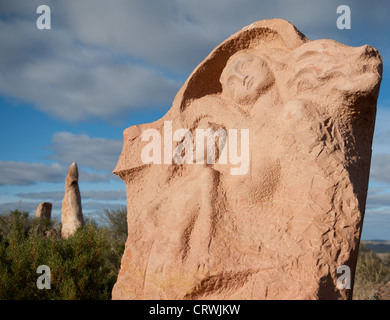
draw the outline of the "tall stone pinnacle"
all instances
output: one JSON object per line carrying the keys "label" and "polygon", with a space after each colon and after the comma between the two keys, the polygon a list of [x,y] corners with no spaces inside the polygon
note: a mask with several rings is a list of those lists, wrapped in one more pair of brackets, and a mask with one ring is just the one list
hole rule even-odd
{"label": "tall stone pinnacle", "polygon": [[64,198],[62,204],[62,214],[61,218],[62,226],[61,235],[63,238],[67,238],[72,235],[80,228],[84,226],[84,221],[82,212],[81,197],[78,182],[78,169],[77,165],[74,161],[69,168],[67,174],[65,181],[65,193]]}

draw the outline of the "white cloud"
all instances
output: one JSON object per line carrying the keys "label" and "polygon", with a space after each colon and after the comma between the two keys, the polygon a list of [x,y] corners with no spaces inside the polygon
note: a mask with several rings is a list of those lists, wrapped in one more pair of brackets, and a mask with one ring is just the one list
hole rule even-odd
{"label": "white cloud", "polygon": [[[9,0],[0,2],[0,95],[14,98],[34,105],[39,110],[64,121],[81,121],[96,117],[106,120],[122,118],[130,111],[152,106],[169,107],[181,83],[194,68],[217,45],[233,33],[256,20],[275,18],[286,18],[311,39],[332,38],[348,44],[354,35],[355,44],[361,39],[356,40],[356,34],[379,49],[384,59],[388,56],[389,2],[373,0],[367,2],[346,0],[342,3],[350,5],[352,12],[352,31],[341,31],[336,28],[336,7],[341,4],[339,0],[322,1],[302,0],[293,1],[225,0],[200,0],[196,1],[180,0],[152,1],[135,0],[46,0]],[[122,141],[61,132],[53,136],[51,148],[53,152],[51,159],[60,162],[51,165],[35,163],[0,161],[0,185],[31,185],[40,182],[63,183],[68,165],[75,160],[81,165],[80,180],[93,182],[108,181],[114,177],[110,172],[114,167],[122,146]],[[386,183],[390,182],[388,122],[390,122],[390,111],[379,106],[373,149],[371,180]],[[52,30],[40,31],[35,27],[37,5],[48,4],[52,10]],[[386,193],[369,194],[367,205],[369,216],[376,212],[386,213],[389,206]],[[91,194],[82,191],[84,197],[95,200],[117,196],[97,193]],[[98,208],[102,205],[97,201],[84,205]],[[104,173],[83,170],[89,168],[106,171]],[[14,209],[17,203],[0,204]],[[35,209],[37,204],[22,203]],[[55,198],[61,199],[61,194],[51,194]]]}
{"label": "white cloud", "polygon": [[49,147],[54,153],[48,157],[56,162],[52,164],[22,162],[10,161],[0,161],[0,186],[5,185],[18,185],[20,186],[33,185],[39,182],[58,183],[64,183],[65,177],[70,164],[75,161],[79,167],[79,181],[95,183],[100,182],[107,182],[111,180],[120,180],[112,173],[121,152],[123,143],[120,139],[92,138],[85,134],[76,135],[69,132],[58,132],[53,135],[51,143]]}
{"label": "white cloud", "polygon": [[62,200],[64,196],[64,190],[62,191],[42,192],[38,192],[20,193],[16,195],[16,196],[22,199],[36,200],[45,201]]}
{"label": "white cloud", "polygon": [[377,239],[381,239],[390,240],[390,218],[390,187],[370,187],[367,198],[366,211],[364,219],[362,235],[362,240]]}
{"label": "white cloud", "polygon": [[[125,202],[126,198],[126,194],[125,190],[109,190],[105,191],[97,190],[80,190],[82,200],[86,200],[111,201],[122,200]],[[16,195],[21,199],[36,200],[45,201],[62,200],[64,196],[64,191],[55,191],[51,192],[40,192],[20,193]]]}
{"label": "white cloud", "polygon": [[[295,24],[303,33],[320,37],[344,39],[347,35],[336,28],[336,9],[339,4],[337,0],[325,1],[274,1],[242,0],[189,1],[179,0],[157,1],[125,0],[64,0],[60,1],[48,0],[44,3],[50,6],[52,14],[52,30],[39,31],[35,25],[37,17],[36,8],[42,3],[38,0],[13,0],[2,3],[1,14],[6,18],[0,21],[0,68],[2,72],[0,79],[0,93],[32,104],[39,110],[66,121],[77,121],[95,117],[106,119],[119,118],[132,110],[153,106],[168,108],[185,77],[217,45],[233,33],[254,21],[267,18],[284,18]],[[374,5],[375,1],[366,4],[347,1],[353,12],[353,27],[358,28],[370,21],[374,26],[387,12],[387,4]],[[374,33],[380,39],[386,39],[385,27]]]}
{"label": "white cloud", "polygon": [[364,220],[362,231],[362,237],[361,235],[362,240],[372,240],[377,239],[390,240],[390,232],[389,234],[390,226],[390,221],[387,217],[380,213],[371,213],[371,212],[365,215]]}
{"label": "white cloud", "polygon": [[[117,208],[125,205],[125,201],[121,204],[107,202],[101,201],[82,201],[82,206],[83,214],[84,218],[92,218],[96,220],[101,220],[101,215],[105,209],[113,208]],[[28,212],[30,217],[35,217],[36,210],[41,201],[40,200],[34,201],[22,201],[18,201],[2,203],[0,201],[0,214],[6,214],[12,211],[16,210]],[[61,215],[62,201],[52,201],[52,219],[56,219],[61,220]]]}
{"label": "white cloud", "polygon": [[[288,20],[297,26],[302,32],[311,37],[348,39],[350,35],[337,29],[336,22],[338,16],[335,9],[341,4],[339,0],[318,1],[308,0],[296,0],[292,1],[278,0],[273,1],[245,0],[199,0],[195,1],[181,0],[160,1],[118,0],[107,1],[103,0],[68,0],[63,9],[67,18],[67,25],[78,40],[91,45],[107,47],[130,54],[145,60],[154,65],[162,66],[180,72],[190,72],[214,47],[228,36],[255,21],[264,19],[281,18]],[[382,29],[383,22],[388,20],[385,12],[388,5],[382,3],[376,6],[377,0],[367,3],[347,0],[343,3],[350,5],[353,15],[354,28],[365,27],[369,21],[369,26],[380,27],[379,31],[385,33]],[[378,17],[383,17],[382,24],[378,23]]]}
{"label": "white cloud", "polygon": [[15,210],[23,211],[28,212],[29,212],[31,217],[35,212],[39,204],[39,202],[30,202],[20,201],[18,202],[13,202],[1,203],[0,201],[0,214],[8,213]]}
{"label": "white cloud", "polygon": [[109,48],[114,51],[124,53],[142,60],[152,65],[170,69],[177,72],[188,72],[190,67],[194,68],[206,52],[215,45],[216,33],[202,25],[191,23],[187,18],[186,12],[181,11],[177,1],[156,1],[118,0],[108,1],[96,0],[86,0],[82,1],[69,1],[63,9],[68,19],[67,26],[78,40],[88,45]]}
{"label": "white cloud", "polygon": [[390,183],[390,154],[386,153],[388,154],[380,154],[373,156],[371,164],[370,177],[370,179],[373,179],[374,181],[381,182]]}
{"label": "white cloud", "polygon": [[20,101],[31,103],[39,110],[47,113],[65,121],[74,121],[85,120],[91,117],[110,119],[123,116],[130,110],[138,109],[152,106],[169,106],[179,87],[178,82],[170,79],[157,70],[149,67],[128,61],[129,57],[112,52],[109,47],[103,48],[88,47],[78,42],[67,29],[54,29],[43,32],[39,30],[29,20],[12,20],[7,22],[0,20],[0,40],[2,47],[0,54],[0,66],[2,73],[0,80],[0,91],[2,95],[15,98]]}
{"label": "white cloud", "polygon": [[[15,185],[22,186],[33,185],[39,182],[60,183],[64,183],[66,174],[68,169],[68,166],[56,163],[52,164],[35,163],[8,161],[0,161],[0,186],[5,185]],[[91,172],[83,170],[80,170],[79,181],[84,182],[107,182],[114,178],[114,175],[110,173],[105,173]]]}
{"label": "white cloud", "polygon": [[376,122],[375,127],[373,143],[372,149],[373,151],[373,155],[381,154],[389,152],[390,140],[390,131],[389,127],[390,119],[390,108],[388,107],[389,103],[385,104],[379,104],[377,110]]}
{"label": "white cloud", "polygon": [[92,138],[85,134],[76,135],[69,132],[58,132],[53,135],[50,149],[55,153],[48,158],[61,162],[64,164],[75,162],[80,166],[82,166],[99,170],[105,170],[111,172],[115,167],[122,149],[123,141],[116,139]]}
{"label": "white cloud", "polygon": [[50,165],[39,163],[16,162],[12,161],[0,161],[0,172],[2,173],[0,177],[0,185],[30,185],[34,184],[38,182],[57,182],[64,181],[66,173],[66,168],[63,166],[57,163]]}
{"label": "white cloud", "polygon": [[376,213],[378,209],[382,211],[382,213],[385,208],[385,213],[390,215],[390,194],[388,189],[387,192],[383,193],[373,194],[369,193],[367,197],[367,207],[366,205],[367,210],[376,211]]}

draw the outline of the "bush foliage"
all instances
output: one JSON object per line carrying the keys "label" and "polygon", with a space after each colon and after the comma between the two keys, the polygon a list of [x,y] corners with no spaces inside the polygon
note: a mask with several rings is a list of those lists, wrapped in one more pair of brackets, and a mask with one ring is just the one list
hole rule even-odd
{"label": "bush foliage", "polygon": [[[30,218],[27,212],[13,211],[8,214],[0,215],[0,298],[9,300],[28,299],[77,300],[82,299],[111,299],[111,292],[118,274],[127,236],[126,207],[122,207],[114,209],[105,209],[101,216],[102,220],[102,226],[98,226],[95,222],[87,220],[85,227],[77,231],[75,235],[66,240],[60,237],[61,226],[59,222],[45,219]],[[390,259],[387,255],[382,261],[375,253],[361,245],[359,252],[355,278],[354,299],[378,299],[378,284],[385,282],[390,280]],[[37,289],[37,280],[41,274],[36,272],[39,265],[45,265],[50,267],[51,277],[51,289]]]}
{"label": "bush foliage", "polygon": [[[390,279],[390,269],[389,265],[380,259],[375,252],[365,247],[365,245],[361,243],[359,250],[358,260],[357,262],[354,288],[353,299],[358,300],[377,300],[378,298],[379,287],[381,283],[387,283]],[[387,254],[387,260],[389,255]]]}
{"label": "bush foliage", "polygon": [[[16,210],[7,215],[0,215],[0,299],[54,299],[58,300],[83,299],[110,299],[112,288],[116,280],[127,234],[125,209],[120,208],[115,210],[105,210],[105,217],[108,224],[100,227],[92,221],[87,221],[85,227],[77,231],[75,235],[67,239],[61,239],[60,234],[60,224],[56,221],[50,221],[43,218],[38,219],[29,217],[27,213]],[[51,276],[51,289],[37,289],[37,279],[41,274],[36,272],[39,265],[46,265],[50,268]]]}

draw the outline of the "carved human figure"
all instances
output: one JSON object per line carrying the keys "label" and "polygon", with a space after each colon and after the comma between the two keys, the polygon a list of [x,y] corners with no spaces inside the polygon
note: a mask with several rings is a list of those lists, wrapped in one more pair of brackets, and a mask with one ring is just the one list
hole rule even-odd
{"label": "carved human figure", "polygon": [[274,84],[274,77],[266,62],[260,57],[254,54],[254,50],[244,50],[238,52],[230,58],[220,77],[220,81],[222,85],[222,94],[230,98],[238,104],[246,106],[252,106],[264,92]]}
{"label": "carved human figure", "polygon": [[[124,133],[124,147],[115,171],[126,183],[128,207],[128,237],[118,280],[113,290],[113,299],[343,299],[351,297],[351,292],[337,290],[337,266],[348,265],[354,273],[366,197],[376,102],[381,76],[381,60],[377,51],[367,46],[351,48],[329,40],[310,41],[288,22],[276,19],[257,22],[233,35],[221,44],[196,68],[177,95],[169,112],[161,119],[153,123],[130,127]],[[217,155],[215,163],[191,164],[143,164],[140,155],[145,143],[139,137],[149,127],[164,133],[164,121],[172,121],[174,130],[184,127],[194,133],[198,128],[225,129],[249,129],[250,170],[244,175],[231,175],[232,163],[222,164]],[[223,143],[217,151],[230,150],[230,145]]]}

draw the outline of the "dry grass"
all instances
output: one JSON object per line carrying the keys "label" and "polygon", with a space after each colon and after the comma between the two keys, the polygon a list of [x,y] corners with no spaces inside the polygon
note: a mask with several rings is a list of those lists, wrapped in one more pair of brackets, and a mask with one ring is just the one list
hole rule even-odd
{"label": "dry grass", "polygon": [[381,298],[380,293],[380,289],[382,285],[390,280],[390,253],[385,253],[377,254],[367,248],[363,245],[361,245],[359,253],[356,271],[355,280],[353,299],[356,300],[377,300]]}

